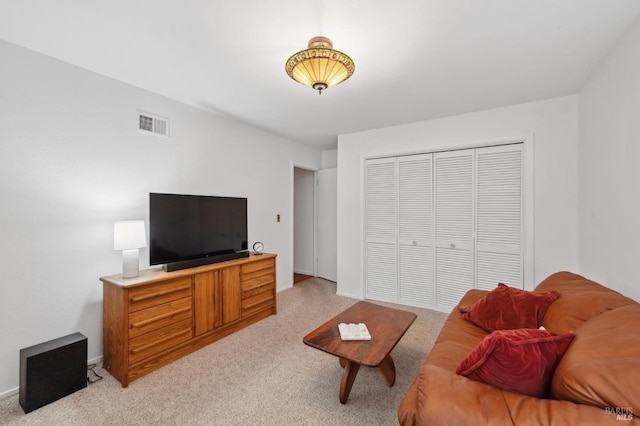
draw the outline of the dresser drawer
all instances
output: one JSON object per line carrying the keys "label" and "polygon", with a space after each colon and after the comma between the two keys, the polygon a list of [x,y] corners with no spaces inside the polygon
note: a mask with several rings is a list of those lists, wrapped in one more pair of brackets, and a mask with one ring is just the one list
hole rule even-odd
{"label": "dresser drawer", "polygon": [[268,275],[275,275],[275,263],[274,259],[264,259],[266,260],[257,261],[242,265],[242,281],[246,281],[251,280],[257,277]]}
{"label": "dresser drawer", "polygon": [[129,314],[129,338],[134,338],[146,333],[156,330],[176,322],[192,317],[192,297],[188,297],[143,309]]}
{"label": "dresser drawer", "polygon": [[129,341],[129,363],[132,364],[170,348],[180,343],[190,340],[192,336],[192,321],[190,318],[148,333],[142,335]]}
{"label": "dresser drawer", "polygon": [[192,277],[188,276],[167,281],[163,283],[158,283],[151,285],[133,288],[129,290],[128,294],[129,302],[129,308],[130,312],[141,310],[153,306],[158,305],[179,299],[192,296]]}
{"label": "dresser drawer", "polygon": [[248,280],[242,282],[242,299],[247,298],[262,292],[272,290],[274,286],[274,279],[273,274],[270,274],[261,276]]}
{"label": "dresser drawer", "polygon": [[274,298],[273,291],[266,291],[242,300],[242,316],[249,315],[256,312],[274,306]]}

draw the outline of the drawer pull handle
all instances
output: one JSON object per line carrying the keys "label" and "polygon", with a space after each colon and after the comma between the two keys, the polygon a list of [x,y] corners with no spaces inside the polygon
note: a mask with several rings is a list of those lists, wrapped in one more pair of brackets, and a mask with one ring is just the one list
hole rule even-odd
{"label": "drawer pull handle", "polygon": [[130,298],[130,303],[134,303],[139,302],[157,297],[185,290],[190,288],[188,285],[183,287],[170,289],[169,290],[159,291],[152,293],[147,294],[138,296],[134,296]]}
{"label": "drawer pull handle", "polygon": [[184,330],[167,336],[163,338],[150,343],[132,348],[130,351],[131,354],[134,355],[143,351],[171,340],[184,334],[191,333],[190,329]]}
{"label": "drawer pull handle", "polygon": [[169,317],[173,317],[178,314],[192,310],[191,307],[186,307],[181,309],[169,312],[144,320],[132,323],[131,322],[130,328],[140,328],[150,323],[152,323]]}

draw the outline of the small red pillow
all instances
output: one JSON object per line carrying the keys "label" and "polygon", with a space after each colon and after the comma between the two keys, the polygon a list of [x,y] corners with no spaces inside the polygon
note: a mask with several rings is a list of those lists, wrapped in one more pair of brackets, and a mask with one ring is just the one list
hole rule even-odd
{"label": "small red pillow", "polygon": [[550,333],[544,330],[530,329],[519,329],[517,330],[502,330],[496,331],[486,336],[474,350],[461,362],[456,371],[457,374],[509,391],[541,398],[546,397],[549,393],[552,376],[555,368],[570,344],[574,336],[572,331],[561,334]]}
{"label": "small red pillow", "polygon": [[527,328],[535,329],[541,325],[544,315],[551,303],[559,297],[560,293],[556,291],[552,291],[545,293],[538,293],[519,289],[500,283],[497,287],[475,303],[471,307],[462,317],[487,331]]}

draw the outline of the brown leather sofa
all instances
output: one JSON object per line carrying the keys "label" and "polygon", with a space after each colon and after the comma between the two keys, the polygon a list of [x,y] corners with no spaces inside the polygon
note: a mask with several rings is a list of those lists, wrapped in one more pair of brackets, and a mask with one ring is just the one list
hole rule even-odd
{"label": "brown leather sofa", "polygon": [[473,350],[488,333],[463,318],[463,312],[489,292],[478,290],[470,290],[448,317],[434,345],[399,407],[398,418],[401,425],[556,425],[567,425],[640,424],[640,305],[635,301],[601,285],[573,273],[560,272],[550,276],[538,285],[534,291],[539,292],[558,291],[561,295],[547,309],[542,325],[551,333],[575,332],[575,337],[557,365],[553,374],[549,398],[542,399],[506,391],[456,374],[456,369],[462,360]]}

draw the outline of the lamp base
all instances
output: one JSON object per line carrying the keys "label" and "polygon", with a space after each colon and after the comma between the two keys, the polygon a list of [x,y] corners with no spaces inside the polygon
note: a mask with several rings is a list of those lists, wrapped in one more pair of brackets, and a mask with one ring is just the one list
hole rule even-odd
{"label": "lamp base", "polygon": [[122,251],[123,263],[123,278],[131,278],[139,276],[139,249],[128,249]]}

